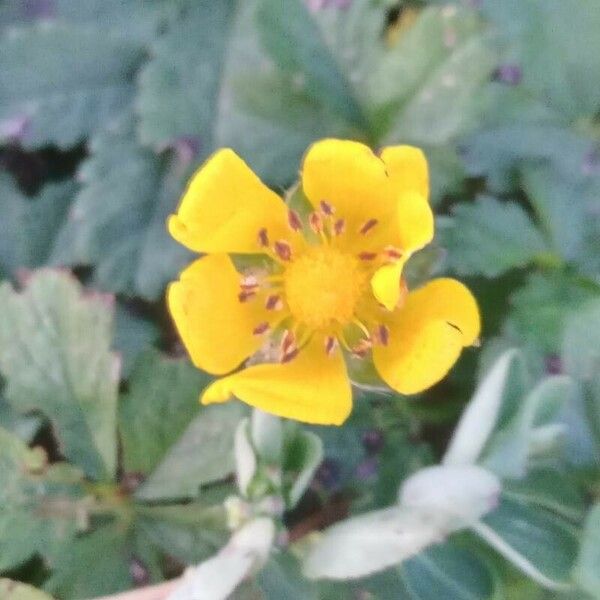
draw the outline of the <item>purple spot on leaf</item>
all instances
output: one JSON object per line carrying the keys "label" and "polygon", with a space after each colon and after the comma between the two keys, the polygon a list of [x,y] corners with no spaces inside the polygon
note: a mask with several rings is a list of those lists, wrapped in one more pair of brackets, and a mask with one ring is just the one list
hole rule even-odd
{"label": "purple spot on leaf", "polygon": [[582,166],[582,170],[583,174],[589,176],[594,175],[600,173],[600,148],[594,147],[585,154]]}
{"label": "purple spot on leaf", "polygon": [[545,357],[545,368],[547,373],[551,375],[560,375],[563,371],[563,367],[561,359],[558,355],[551,354]]}
{"label": "purple spot on leaf", "polygon": [[24,0],[22,6],[24,17],[31,20],[40,19],[47,19],[55,16],[55,4],[54,0]]}
{"label": "purple spot on leaf", "polygon": [[356,469],[356,477],[360,480],[366,480],[370,479],[376,475],[377,473],[379,463],[377,457],[369,457],[360,463]]}
{"label": "purple spot on leaf", "polygon": [[498,81],[504,83],[508,85],[517,85],[521,82],[522,78],[522,72],[521,68],[517,65],[513,64],[506,64],[504,65],[500,65],[496,70],[494,74],[494,78]]}
{"label": "purple spot on leaf", "polygon": [[362,443],[367,453],[374,454],[380,452],[383,446],[384,440],[383,433],[378,429],[372,429],[365,432],[362,436]]}

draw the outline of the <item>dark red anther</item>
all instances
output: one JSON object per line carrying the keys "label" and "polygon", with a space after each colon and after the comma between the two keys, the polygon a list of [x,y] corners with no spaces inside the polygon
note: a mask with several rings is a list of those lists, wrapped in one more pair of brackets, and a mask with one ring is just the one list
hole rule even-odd
{"label": "dark red anther", "polygon": [[298,354],[300,349],[296,348],[292,348],[288,353],[284,353],[281,359],[281,364],[284,364],[289,362],[295,358]]}
{"label": "dark red anther", "polygon": [[274,249],[277,255],[281,260],[286,261],[291,260],[292,256],[292,251],[291,247],[287,242],[282,240],[277,240],[274,245]]}
{"label": "dark red anther", "polygon": [[358,255],[359,259],[367,261],[373,260],[377,257],[377,253],[371,252],[362,252]]}
{"label": "dark red anther", "polygon": [[365,235],[371,230],[378,224],[378,220],[373,218],[367,221],[363,224],[359,230],[359,234]]}
{"label": "dark red anther", "polygon": [[297,212],[291,209],[288,209],[288,222],[290,227],[295,231],[299,231],[303,229],[302,221],[300,217]]}
{"label": "dark red anther", "polygon": [[309,216],[309,224],[311,228],[314,233],[318,234],[322,233],[323,229],[323,225],[322,218],[320,214],[316,212],[312,212]]}
{"label": "dark red anther", "polygon": [[261,335],[267,332],[269,328],[269,323],[267,322],[263,322],[258,325],[258,326],[254,328],[253,333],[255,335]]}
{"label": "dark red anther", "polygon": [[280,310],[283,308],[283,304],[279,295],[270,295],[267,299],[264,307],[268,310]]}
{"label": "dark red anther", "polygon": [[268,235],[267,230],[266,228],[263,228],[259,230],[258,235],[258,241],[261,247],[268,247],[269,245],[269,239]]}
{"label": "dark red anther", "polygon": [[333,206],[330,203],[325,200],[321,200],[320,203],[320,207],[323,214],[327,216],[331,216],[334,214],[335,210]]}
{"label": "dark red anther", "polygon": [[327,355],[331,356],[337,347],[337,340],[334,336],[330,336],[326,338],[325,343],[325,350]]}
{"label": "dark red anther", "polygon": [[381,324],[378,328],[377,332],[379,341],[382,345],[387,346],[389,342],[389,328],[385,325]]}
{"label": "dark red anther", "polygon": [[393,260],[399,260],[403,255],[402,251],[392,246],[387,246],[385,249],[385,253],[387,257]]}
{"label": "dark red anther", "polygon": [[238,298],[239,302],[243,303],[247,301],[256,295],[256,292],[252,290],[243,290],[238,294]]}
{"label": "dark red anther", "polygon": [[342,234],[345,230],[345,220],[341,218],[334,223],[334,234],[337,236]]}
{"label": "dark red anther", "polygon": [[294,334],[290,330],[286,330],[283,335],[281,342],[281,350],[283,355],[286,355],[295,345],[295,338]]}

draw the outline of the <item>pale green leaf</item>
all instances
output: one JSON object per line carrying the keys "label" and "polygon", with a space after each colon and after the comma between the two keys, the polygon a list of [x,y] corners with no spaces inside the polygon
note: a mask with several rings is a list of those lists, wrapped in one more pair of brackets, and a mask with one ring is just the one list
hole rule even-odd
{"label": "pale green leaf", "polygon": [[580,588],[588,593],[595,598],[600,598],[600,573],[598,567],[600,563],[600,505],[596,504],[589,513],[585,521],[582,544],[579,553],[574,570],[574,577]]}
{"label": "pale green leaf", "polygon": [[222,405],[210,406],[202,409],[189,425],[180,438],[170,449],[162,461],[138,490],[136,496],[141,500],[147,500],[185,498],[193,498],[198,496],[202,485],[224,479],[234,470],[233,458],[233,439],[236,426],[245,412],[240,403],[229,403]]}
{"label": "pale green leaf", "polygon": [[22,412],[39,410],[51,420],[63,452],[72,462],[82,467],[89,476],[95,478],[112,478],[116,468],[116,407],[119,376],[118,360],[110,350],[113,312],[110,300],[98,295],[84,296],[78,282],[67,273],[45,270],[33,273],[22,292],[15,292],[9,284],[0,285],[0,303],[3,309],[0,315],[0,369],[7,382],[5,396],[12,406]]}
{"label": "pale green leaf", "polygon": [[66,540],[70,540],[78,529],[80,517],[84,515],[83,490],[80,473],[62,462],[48,466],[44,451],[40,448],[29,449],[19,438],[0,427],[0,572],[19,566],[37,552],[49,558],[55,551],[57,546]]}

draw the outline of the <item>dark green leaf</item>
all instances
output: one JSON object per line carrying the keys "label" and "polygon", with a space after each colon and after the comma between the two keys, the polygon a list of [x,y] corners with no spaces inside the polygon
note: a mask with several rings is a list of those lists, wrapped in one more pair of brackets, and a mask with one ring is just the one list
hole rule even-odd
{"label": "dark green leaf", "polygon": [[200,392],[207,382],[207,377],[185,359],[175,360],[161,356],[158,351],[150,350],[140,357],[131,375],[128,392],[121,400],[119,411],[119,419],[123,450],[123,463],[126,471],[150,474],[199,411],[198,397]]}
{"label": "dark green leaf", "polygon": [[0,39],[0,140],[16,137],[22,144],[30,148],[53,144],[63,148],[77,144],[86,136],[115,119],[131,101],[134,89],[132,77],[143,56],[141,47],[134,42],[118,38],[99,30],[47,23],[37,26],[13,30]]}

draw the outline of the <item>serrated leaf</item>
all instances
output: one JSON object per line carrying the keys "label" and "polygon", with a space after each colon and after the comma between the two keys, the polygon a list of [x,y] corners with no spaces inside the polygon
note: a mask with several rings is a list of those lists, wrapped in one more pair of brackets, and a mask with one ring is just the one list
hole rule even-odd
{"label": "serrated leaf", "polygon": [[486,564],[479,559],[476,554],[450,543],[434,546],[406,562],[401,568],[402,578],[413,600],[480,600],[489,599],[494,596],[494,583],[493,576]]}
{"label": "serrated leaf", "polygon": [[19,438],[0,427],[0,572],[19,566],[37,552],[46,557],[51,556],[59,544],[72,538],[77,530],[80,518],[84,513],[82,480],[79,472],[62,463],[50,466],[46,465],[46,456],[41,448],[30,449]]}
{"label": "serrated leaf", "polygon": [[595,598],[600,598],[600,574],[598,570],[598,565],[600,562],[600,505],[596,504],[591,510],[586,518],[584,528],[582,544],[579,553],[574,570],[574,577],[580,588]]}
{"label": "serrated leaf", "polygon": [[0,271],[13,277],[19,269],[27,269],[43,265],[51,255],[56,233],[64,221],[76,188],[71,182],[46,185],[36,197],[30,199],[20,192],[8,174],[0,173],[0,210],[2,217],[0,224]]}
{"label": "serrated leaf", "polygon": [[165,224],[166,218],[174,209],[183,188],[183,179],[177,164],[159,158],[136,143],[132,126],[121,123],[100,133],[91,142],[91,156],[81,167],[80,175],[83,185],[72,206],[67,226],[61,232],[53,258],[54,264],[92,264],[96,266],[95,277],[98,286],[105,290],[137,295],[149,300],[155,300],[162,294],[166,283],[174,277],[192,255],[168,236]]}
{"label": "serrated leaf", "polygon": [[5,600],[53,600],[52,597],[42,591],[23,583],[6,579],[0,579],[0,596]]}
{"label": "serrated leaf", "polygon": [[139,79],[140,93],[137,104],[140,117],[139,133],[143,143],[162,147],[182,136],[196,137],[206,154],[212,148],[214,123],[226,50],[229,42],[229,32],[236,7],[236,0],[226,0],[216,3],[202,0],[191,4],[178,21],[153,45],[153,57],[143,69]]}
{"label": "serrated leaf", "polygon": [[65,455],[93,478],[113,478],[116,466],[116,406],[119,377],[118,362],[110,350],[113,312],[110,301],[98,295],[83,296],[81,287],[69,274],[48,270],[32,273],[22,292],[15,292],[7,282],[0,287],[0,303],[3,309],[0,315],[0,369],[7,382],[5,397],[20,412],[40,411],[51,420]]}
{"label": "serrated leaf", "polygon": [[52,144],[65,148],[75,145],[98,128],[109,123],[130,104],[134,90],[131,78],[143,57],[143,50],[137,43],[116,37],[96,29],[45,23],[41,25],[13,30],[0,39],[0,140],[15,137],[26,147],[31,148]]}
{"label": "serrated leaf", "polygon": [[203,408],[186,429],[181,437],[170,449],[162,461],[136,493],[136,497],[141,500],[196,498],[202,485],[223,479],[233,472],[234,467],[233,460],[233,439],[236,428],[245,411],[239,403],[231,403]]}
{"label": "serrated leaf", "polygon": [[138,361],[130,377],[128,392],[122,397],[119,408],[119,426],[123,448],[123,464],[126,471],[149,475],[160,462],[171,447],[178,439],[190,422],[199,411],[198,399],[200,392],[207,382],[207,376],[194,367],[185,359],[176,360],[165,357],[155,350],[148,350]]}
{"label": "serrated leaf", "polygon": [[578,530],[564,519],[543,509],[504,498],[497,510],[485,517],[484,521],[472,527],[478,534],[516,567],[543,586],[554,590],[565,590],[569,588],[570,573],[576,556],[578,545]]}
{"label": "serrated leaf", "polygon": [[513,202],[501,202],[491,197],[481,197],[473,204],[462,203],[454,207],[453,218],[442,222],[442,244],[448,249],[448,263],[451,269],[462,275],[480,274],[489,277],[496,277],[511,269],[524,266],[546,255],[548,250],[543,238],[529,217],[519,205]]}

